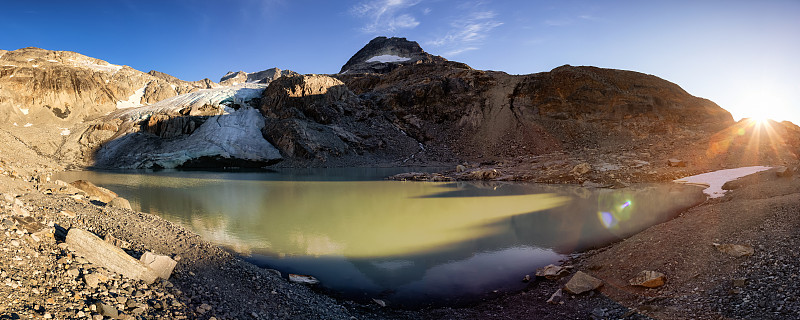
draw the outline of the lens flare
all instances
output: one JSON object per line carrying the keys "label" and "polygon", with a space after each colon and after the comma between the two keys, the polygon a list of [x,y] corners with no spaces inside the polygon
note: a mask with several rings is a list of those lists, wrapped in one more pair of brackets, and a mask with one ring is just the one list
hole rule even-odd
{"label": "lens flare", "polygon": [[624,209],[630,206],[631,205],[631,201],[627,201],[621,205],[621,209]]}
{"label": "lens flare", "polygon": [[612,213],[602,211],[604,212],[598,212],[598,216],[603,225],[607,228],[611,228],[617,225],[617,220]]}

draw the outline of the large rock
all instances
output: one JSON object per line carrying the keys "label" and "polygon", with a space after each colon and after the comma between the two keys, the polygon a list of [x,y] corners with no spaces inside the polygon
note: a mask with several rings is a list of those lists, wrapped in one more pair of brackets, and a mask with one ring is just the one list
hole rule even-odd
{"label": "large rock", "polygon": [[104,241],[90,232],[75,228],[71,228],[68,232],[66,238],[66,243],[78,253],[92,263],[105,268],[110,271],[120,274],[130,279],[137,280],[141,280],[149,284],[154,282],[158,276],[154,271],[126,253],[121,249]]}
{"label": "large rock", "polygon": [[69,184],[72,186],[81,190],[86,193],[87,197],[97,197],[101,201],[105,203],[110,203],[115,197],[116,199],[118,195],[112,191],[102,187],[99,187],[88,181],[84,180],[77,180]]}
{"label": "large rock", "polygon": [[665,284],[666,277],[663,273],[652,271],[644,270],[639,273],[633,278],[629,280],[629,284],[633,286],[641,286],[649,288],[654,288],[662,286]]}
{"label": "large rock", "polygon": [[159,278],[166,280],[170,277],[173,270],[177,264],[177,262],[171,258],[167,256],[154,254],[154,253],[147,251],[141,256],[140,261],[151,269],[157,274]]}
{"label": "large rock", "polygon": [[566,292],[577,295],[586,292],[594,290],[602,286],[603,282],[601,280],[591,276],[581,271],[577,271],[573,276],[567,283],[564,288]]}
{"label": "large rock", "polygon": [[551,264],[537,270],[535,275],[538,277],[544,277],[550,280],[557,280],[569,274],[571,267],[556,266],[556,265]]}
{"label": "large rock", "polygon": [[126,209],[131,210],[132,208],[130,203],[128,200],[121,197],[116,197],[107,203],[109,207],[117,208],[122,209]]}

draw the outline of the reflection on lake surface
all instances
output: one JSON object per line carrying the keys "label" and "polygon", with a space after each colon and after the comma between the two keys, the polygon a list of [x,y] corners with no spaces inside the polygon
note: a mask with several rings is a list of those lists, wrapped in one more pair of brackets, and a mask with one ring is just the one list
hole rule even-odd
{"label": "reflection on lake surface", "polygon": [[327,169],[323,170],[287,170],[279,172],[220,173],[202,172],[71,172],[62,174],[57,178],[69,181],[85,179],[114,191],[129,200],[135,210],[153,213],[188,227],[206,239],[243,254],[254,264],[291,273],[314,275],[326,287],[353,297],[380,298],[399,303],[429,302],[479,296],[493,290],[514,290],[522,288],[521,278],[547,264],[557,262],[565,254],[618,240],[671,217],[683,210],[704,200],[701,188],[674,184],[637,186],[616,190],[515,183],[438,183],[383,181],[378,179],[402,169]]}

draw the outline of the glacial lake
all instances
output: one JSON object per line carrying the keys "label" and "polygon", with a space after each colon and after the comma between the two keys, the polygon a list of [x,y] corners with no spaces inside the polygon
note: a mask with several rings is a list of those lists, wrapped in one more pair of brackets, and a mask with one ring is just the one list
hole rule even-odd
{"label": "glacial lake", "polygon": [[134,210],[155,214],[189,228],[206,239],[238,253],[252,264],[281,271],[285,277],[290,273],[315,276],[326,291],[355,300],[383,299],[390,304],[410,306],[449,303],[482,298],[492,293],[520,290],[527,285],[520,280],[526,275],[533,275],[536,269],[565,258],[568,254],[620,240],[652,225],[672,218],[680,212],[705,200],[700,187],[678,184],[635,185],[621,189],[593,189],[571,186],[505,182],[447,183],[384,181],[385,176],[411,170],[407,168],[358,169],[285,169],[267,172],[146,171],[114,172],[85,171],[60,173],[56,178],[69,182],[84,179],[114,191],[129,200]]}

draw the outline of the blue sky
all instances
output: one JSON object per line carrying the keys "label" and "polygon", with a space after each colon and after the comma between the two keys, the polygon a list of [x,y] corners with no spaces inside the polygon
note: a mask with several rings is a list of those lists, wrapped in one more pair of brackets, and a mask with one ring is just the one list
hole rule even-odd
{"label": "blue sky", "polygon": [[351,56],[372,38],[379,35],[404,37],[418,42],[428,52],[466,63],[475,68],[505,71],[514,75],[548,71],[563,64],[584,65],[631,70],[655,75],[678,84],[694,95],[710,99],[731,112],[735,118],[763,116],[800,123],[800,1],[710,1],[511,1],[387,0],[344,1],[237,0],[219,1],[185,0],[108,0],[104,1],[4,1],[0,17],[0,49],[11,50],[31,46],[54,50],[68,50],[145,71],[155,69],[190,81],[208,77],[216,82],[225,72],[242,70],[252,72],[274,67],[305,73],[336,73]]}

